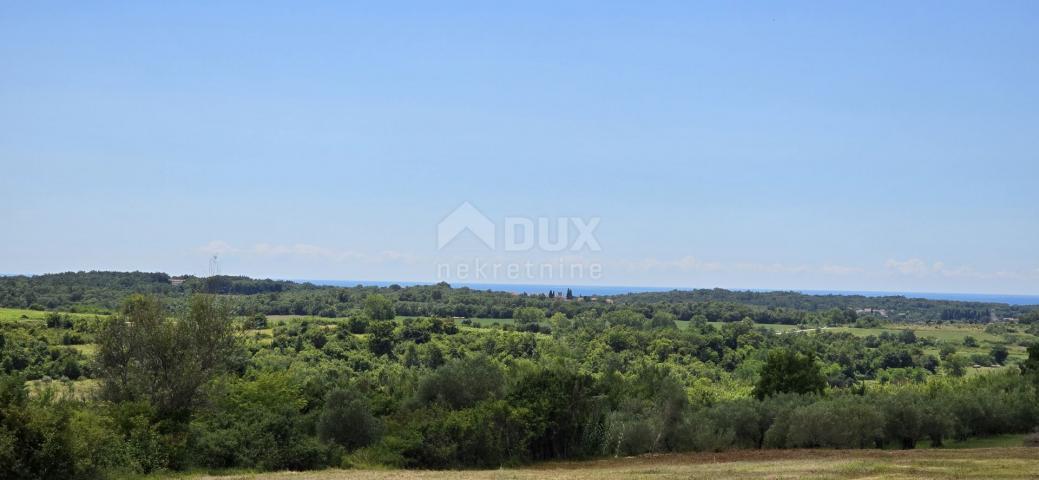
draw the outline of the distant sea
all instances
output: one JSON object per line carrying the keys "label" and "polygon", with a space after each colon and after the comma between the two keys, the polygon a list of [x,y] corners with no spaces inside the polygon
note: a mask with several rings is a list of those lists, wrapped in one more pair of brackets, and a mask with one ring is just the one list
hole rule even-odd
{"label": "distant sea", "polygon": [[[1039,305],[1039,295],[974,294],[970,293],[907,292],[885,291],[800,290],[792,290],[809,295],[858,295],[870,297],[891,296],[903,296],[909,298],[920,298],[934,300],[969,301],[975,302],[1002,303],[1014,305]],[[526,284],[460,283],[452,283],[452,287],[468,287],[475,290],[490,290],[516,293],[539,294],[551,291],[564,292],[569,287],[576,296],[610,295],[649,292],[662,292],[674,290],[691,290],[691,288],[624,286],[569,286]],[[349,287],[360,285],[385,287],[394,284],[403,286],[428,285],[433,282],[373,281],[339,280],[293,280],[301,282],[308,282],[318,285]],[[767,289],[729,289],[727,290],[760,292],[777,291]]]}

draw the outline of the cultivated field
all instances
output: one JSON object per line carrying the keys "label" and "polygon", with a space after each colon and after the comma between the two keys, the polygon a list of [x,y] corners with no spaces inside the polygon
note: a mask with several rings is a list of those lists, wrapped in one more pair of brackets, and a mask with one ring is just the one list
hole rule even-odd
{"label": "cultivated field", "polygon": [[247,474],[227,477],[190,476],[194,479],[318,480],[461,479],[475,480],[542,479],[833,479],[1039,479],[1039,449],[1016,447],[954,450],[920,450],[898,451],[864,450],[760,450],[711,453],[659,455],[585,462],[553,462],[525,468],[496,470],[464,471],[340,470],[298,473]]}

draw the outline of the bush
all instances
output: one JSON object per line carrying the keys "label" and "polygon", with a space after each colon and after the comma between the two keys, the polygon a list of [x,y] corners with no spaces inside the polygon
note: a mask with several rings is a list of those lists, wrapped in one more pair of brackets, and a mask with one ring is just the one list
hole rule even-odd
{"label": "bush", "polygon": [[724,432],[731,432],[731,445],[740,448],[759,448],[763,446],[765,434],[771,425],[772,420],[768,414],[764,403],[753,399],[742,399],[733,401],[721,403],[703,412],[697,418],[697,422],[704,422],[712,424],[716,430]]}
{"label": "bush", "polygon": [[506,398],[516,409],[524,409],[529,412],[532,425],[530,444],[531,459],[572,458],[596,454],[600,443],[596,441],[588,442],[589,437],[595,438],[605,420],[606,411],[601,390],[593,377],[569,368],[558,366],[550,368],[540,368],[524,373],[517,381]]}
{"label": "bush", "polygon": [[353,315],[349,320],[347,326],[348,332],[356,334],[361,334],[366,333],[369,323],[369,319],[361,315]]}
{"label": "bush", "polygon": [[11,480],[49,478],[71,478],[76,472],[72,443],[72,433],[69,427],[70,414],[66,407],[36,402],[30,403],[22,377],[4,376],[0,378],[0,478]]}
{"label": "bush", "polygon": [[814,355],[797,352],[785,349],[777,349],[769,351],[766,363],[762,370],[760,379],[754,390],[754,395],[760,399],[779,393],[818,393],[823,391],[826,386],[826,380],[821,371],[820,367],[816,364]]}
{"label": "bush", "polygon": [[373,294],[364,299],[364,311],[367,317],[373,320],[393,320],[396,315],[394,308],[393,302],[380,294]]}
{"label": "bush", "polygon": [[324,404],[317,422],[317,432],[320,439],[327,442],[333,442],[349,450],[370,445],[378,438],[381,428],[379,420],[372,415],[367,399],[360,395],[355,390],[335,389],[326,396]]}
{"label": "bush", "polygon": [[262,313],[256,313],[250,317],[247,324],[247,328],[252,329],[266,329],[268,325],[268,320],[266,315]]}
{"label": "bush", "polygon": [[202,413],[191,425],[197,464],[213,468],[246,467],[268,470],[300,470],[316,468],[326,464],[327,450],[312,437],[306,434],[305,419],[301,412],[306,403],[301,387],[285,374],[264,373],[251,380],[234,380],[223,385],[215,395],[213,408]]}
{"label": "bush", "polygon": [[786,437],[783,445],[788,448],[869,448],[882,439],[882,428],[884,418],[879,409],[860,397],[846,397],[832,400],[823,400],[795,409],[786,419]]}
{"label": "bush", "polygon": [[503,392],[505,381],[500,368],[486,356],[478,356],[467,359],[452,361],[421,379],[416,394],[417,401],[423,404],[441,403],[452,409],[458,409],[470,407],[483,400],[499,397]]}

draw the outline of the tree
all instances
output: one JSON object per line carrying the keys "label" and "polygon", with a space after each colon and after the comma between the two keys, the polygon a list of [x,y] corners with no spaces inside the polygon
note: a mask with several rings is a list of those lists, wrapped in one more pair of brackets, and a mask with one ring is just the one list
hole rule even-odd
{"label": "tree", "polygon": [[672,313],[662,310],[658,310],[651,319],[647,323],[648,328],[653,329],[677,329],[676,320],[678,319]]}
{"label": "tree", "polygon": [[545,311],[536,307],[523,307],[514,309],[513,318],[518,330],[529,330],[536,331],[539,323],[545,319]]}
{"label": "tree", "polygon": [[73,436],[80,433],[70,430],[68,409],[39,402],[30,402],[23,377],[0,375],[0,479],[23,480],[50,478],[76,478],[75,461],[72,445]]}
{"label": "tree", "polygon": [[562,312],[557,312],[550,317],[548,321],[554,335],[559,336],[567,332],[571,329],[573,322],[569,319]]}
{"label": "tree", "polygon": [[1009,355],[1009,351],[1005,345],[997,345],[992,348],[991,352],[991,356],[995,363],[1002,365],[1007,359]]}
{"label": "tree", "polygon": [[531,419],[530,453],[534,459],[567,458],[593,454],[586,447],[584,440],[592,436],[599,427],[598,421],[601,417],[601,392],[594,378],[573,368],[557,367],[532,369],[521,376],[512,387],[506,399],[515,409],[526,409]]}
{"label": "tree", "polygon": [[905,390],[890,396],[880,403],[885,418],[884,430],[888,440],[896,441],[902,449],[914,449],[917,441],[924,435],[924,411],[923,404],[913,395]]}
{"label": "tree", "polygon": [[378,438],[381,427],[378,419],[372,415],[367,399],[353,390],[341,389],[334,389],[326,396],[325,401],[317,422],[317,432],[320,439],[327,442],[335,443],[349,450],[369,445]]}
{"label": "tree", "polygon": [[394,309],[393,302],[382,295],[378,294],[372,294],[365,298],[364,305],[364,311],[371,320],[393,320],[396,315]]}
{"label": "tree", "polygon": [[1039,342],[1037,342],[1028,347],[1028,357],[1021,365],[1022,374],[1031,378],[1036,385],[1039,386]]}
{"label": "tree", "polygon": [[634,329],[643,329],[646,325],[646,317],[640,313],[630,309],[617,310],[617,311],[610,312],[605,316],[609,326],[625,326]]}
{"label": "tree", "polygon": [[427,367],[434,369],[438,368],[445,363],[444,355],[441,349],[435,344],[427,344],[427,353],[425,363]]}
{"label": "tree", "polygon": [[308,431],[308,427],[313,428],[313,420],[302,414],[308,402],[301,386],[288,372],[266,372],[256,374],[255,379],[235,378],[217,385],[210,405],[200,411],[190,425],[195,441],[195,451],[203,465],[215,468],[242,467],[259,468],[265,470],[301,470],[319,468],[326,460],[322,446]]}
{"label": "tree", "polygon": [[780,393],[820,393],[825,389],[826,380],[812,353],[803,353],[781,348],[770,351],[761,373],[761,377],[754,389],[754,395],[760,399]]}
{"label": "tree", "polygon": [[368,326],[369,338],[369,348],[372,353],[378,356],[392,353],[394,345],[394,330],[396,325],[393,321],[385,320],[371,322]]}
{"label": "tree", "polygon": [[427,404],[440,403],[452,409],[458,409],[470,407],[483,400],[499,397],[503,391],[505,380],[501,370],[494,362],[485,356],[478,356],[470,358],[452,361],[423,378],[419,383],[416,395],[419,402]]}
{"label": "tree", "polygon": [[359,334],[365,333],[367,329],[369,324],[369,320],[366,315],[354,315],[348,320],[347,324],[347,328],[350,333]]}
{"label": "tree", "polygon": [[860,397],[839,397],[832,400],[823,400],[793,409],[785,420],[787,433],[785,441],[786,447],[801,448],[866,448],[872,446],[882,434],[884,419],[883,415],[878,408]]}
{"label": "tree", "polygon": [[247,328],[252,329],[263,329],[267,328],[268,322],[266,315],[262,313],[256,313],[249,319]]}
{"label": "tree", "polygon": [[569,288],[567,288],[565,297],[567,300],[571,300],[574,298],[572,290]]}
{"label": "tree", "polygon": [[978,346],[978,343],[975,337],[967,335],[963,339],[963,344],[964,346],[973,348]]}
{"label": "tree", "polygon": [[168,317],[160,301],[155,297],[135,295],[127,300],[120,313],[109,320],[98,335],[98,359],[105,395],[112,400],[131,400],[146,398],[156,407],[161,416],[184,415],[195,405],[199,391],[203,385],[230,366],[238,348],[238,337],[229,305],[207,295],[191,296],[187,310],[176,319]]}
{"label": "tree", "polygon": [[964,354],[954,354],[947,357],[943,362],[943,366],[947,374],[951,376],[958,377],[965,375],[970,361]]}

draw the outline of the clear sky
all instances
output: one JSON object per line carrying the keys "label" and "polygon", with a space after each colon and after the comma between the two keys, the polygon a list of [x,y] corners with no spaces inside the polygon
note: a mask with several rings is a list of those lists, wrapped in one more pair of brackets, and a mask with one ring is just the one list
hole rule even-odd
{"label": "clear sky", "polygon": [[[292,278],[436,281],[438,265],[479,255],[490,260],[599,264],[603,276],[583,284],[814,289],[849,289],[1039,294],[1039,2],[602,2],[448,2],[336,2],[3,2],[0,6],[0,273],[29,273],[101,268],[206,274],[209,255],[219,254],[223,273]],[[507,217],[600,219],[594,235],[602,250],[558,253],[482,251],[467,232],[447,249],[437,249],[437,223],[467,201],[501,227]]]}

